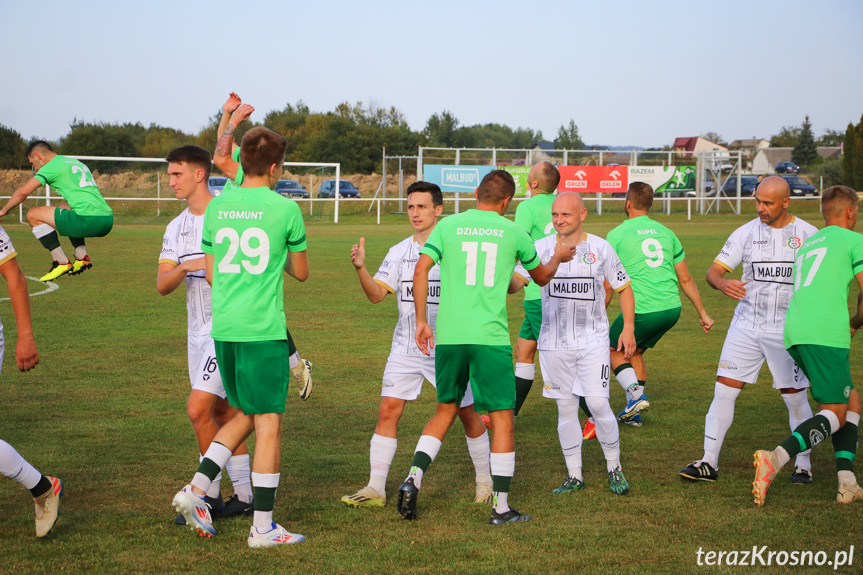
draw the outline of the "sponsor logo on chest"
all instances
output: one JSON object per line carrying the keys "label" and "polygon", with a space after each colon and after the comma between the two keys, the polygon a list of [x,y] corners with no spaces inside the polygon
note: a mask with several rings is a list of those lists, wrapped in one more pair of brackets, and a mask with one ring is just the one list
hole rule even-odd
{"label": "sponsor logo on chest", "polygon": [[[427,302],[428,305],[438,305],[440,302],[440,280],[429,279],[428,295]],[[400,285],[400,300],[404,302],[414,302],[413,287],[413,281],[402,281]]]}
{"label": "sponsor logo on chest", "polygon": [[793,285],[792,273],[793,271],[793,262],[752,262],[752,269],[753,277],[755,281]]}
{"label": "sponsor logo on chest", "polygon": [[589,301],[595,301],[594,280],[590,277],[554,277],[549,284],[549,293],[550,297],[566,299]]}

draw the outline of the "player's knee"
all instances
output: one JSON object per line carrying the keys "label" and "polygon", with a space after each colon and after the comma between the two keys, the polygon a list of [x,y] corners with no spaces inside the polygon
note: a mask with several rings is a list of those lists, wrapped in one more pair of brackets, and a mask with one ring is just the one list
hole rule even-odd
{"label": "player's knee", "polygon": [[194,428],[200,424],[214,419],[213,402],[205,402],[194,396],[189,398],[187,405],[187,413],[189,418]]}
{"label": "player's knee", "polygon": [[585,401],[594,419],[605,420],[610,420],[615,419],[614,413],[611,409],[608,399],[604,397],[585,397]]}
{"label": "player's knee", "polygon": [[399,400],[391,401],[392,398],[385,398],[381,403],[379,411],[379,422],[386,423],[395,424],[399,421],[404,409],[404,402]]}
{"label": "player's knee", "polygon": [[215,403],[213,409],[213,416],[216,422],[221,426],[222,426],[232,419],[237,414],[237,409],[231,406],[226,398],[219,398]]}
{"label": "player's knee", "polygon": [[33,208],[27,211],[25,216],[29,225],[32,227],[34,227],[42,223],[44,223],[37,217],[37,213]]}

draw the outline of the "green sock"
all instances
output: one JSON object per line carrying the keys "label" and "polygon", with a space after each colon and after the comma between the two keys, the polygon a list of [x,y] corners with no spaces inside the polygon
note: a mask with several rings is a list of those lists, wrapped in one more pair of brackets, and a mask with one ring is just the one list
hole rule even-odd
{"label": "green sock", "polygon": [[793,433],[780,444],[792,459],[796,455],[817,445],[831,435],[831,428],[829,420],[820,414],[817,414],[800,424],[793,432]]}
{"label": "green sock", "polygon": [[412,467],[417,467],[423,471],[423,474],[427,469],[432,461],[431,457],[427,454],[421,451],[415,451],[414,458],[412,463]]}
{"label": "green sock", "polygon": [[586,415],[589,419],[593,417],[584,397],[579,397],[579,404],[582,410]]}
{"label": "green sock", "polygon": [[216,478],[221,471],[219,465],[212,460],[206,457],[201,460],[197,472],[202,474],[209,478],[212,482]]}
{"label": "green sock", "polygon": [[293,356],[297,351],[297,349],[293,340],[291,334],[289,330],[285,330],[287,331],[287,336],[289,356]]}
{"label": "green sock", "polygon": [[276,494],[277,488],[265,487],[254,487],[254,501],[253,503],[254,511],[272,511],[274,507],[274,502]]}
{"label": "green sock", "polygon": [[56,231],[52,231],[52,232],[37,239],[48,251],[52,251],[60,247],[59,237]]}
{"label": "green sock", "polygon": [[642,387],[643,389],[646,385],[646,380],[638,380],[638,385]]}
{"label": "green sock", "polygon": [[511,485],[512,477],[504,476],[492,475],[493,491],[496,492],[504,492],[509,493]]}
{"label": "green sock", "polygon": [[74,248],[80,247],[85,245],[85,238],[71,237],[69,237],[70,242]]}
{"label": "green sock", "polygon": [[529,393],[533,383],[533,379],[526,379],[517,377],[515,378],[516,384],[516,392],[514,414],[517,416]]}
{"label": "green sock", "polygon": [[834,448],[836,461],[836,468],[837,472],[844,470],[854,472],[853,462],[856,456],[858,432],[858,426],[846,421],[845,425],[831,437]]}

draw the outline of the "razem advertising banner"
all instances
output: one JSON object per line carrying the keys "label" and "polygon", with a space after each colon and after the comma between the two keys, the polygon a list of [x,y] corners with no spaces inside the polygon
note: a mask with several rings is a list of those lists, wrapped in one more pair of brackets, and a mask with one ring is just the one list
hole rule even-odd
{"label": "razem advertising banner", "polygon": [[624,166],[559,166],[561,177],[557,192],[572,191],[579,193],[612,193],[625,192],[628,186],[628,168]]}
{"label": "razem advertising banner", "polygon": [[466,193],[473,194],[483,177],[493,169],[489,166],[467,165],[431,165],[425,164],[423,168],[423,177],[425,181],[437,184],[443,192]]}
{"label": "razem advertising banner", "polygon": [[668,167],[648,166],[628,166],[628,172],[629,182],[643,182],[651,185],[656,195],[666,192],[685,191],[695,191],[696,169],[691,166],[672,166]]}
{"label": "razem advertising banner", "polygon": [[503,166],[500,168],[511,174],[514,179],[516,187],[515,197],[527,197],[528,177],[532,167],[530,166]]}

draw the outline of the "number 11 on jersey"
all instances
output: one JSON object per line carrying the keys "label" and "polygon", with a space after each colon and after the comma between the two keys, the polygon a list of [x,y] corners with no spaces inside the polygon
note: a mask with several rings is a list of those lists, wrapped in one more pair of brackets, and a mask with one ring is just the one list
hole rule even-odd
{"label": "number 11 on jersey", "polygon": [[493,288],[498,245],[494,243],[488,242],[462,242],[462,251],[466,253],[466,280],[465,285],[470,286],[477,285],[477,279],[478,257],[480,249],[484,253],[485,257],[485,262],[483,278],[483,286]]}

